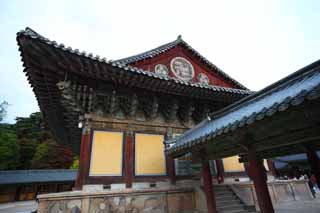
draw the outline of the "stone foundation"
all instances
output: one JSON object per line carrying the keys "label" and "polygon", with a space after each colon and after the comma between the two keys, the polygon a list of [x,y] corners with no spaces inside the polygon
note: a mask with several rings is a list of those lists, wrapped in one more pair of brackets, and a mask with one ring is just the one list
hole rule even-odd
{"label": "stone foundation", "polygon": [[[307,181],[303,180],[285,180],[283,181],[274,181],[268,182],[268,187],[271,199],[274,206],[277,206],[279,203],[287,201],[311,200],[314,198],[313,197],[309,187]],[[232,189],[242,201],[246,206],[253,207],[257,210],[259,210],[259,207],[253,184],[251,181],[246,183],[230,184]]]}
{"label": "stone foundation", "polygon": [[47,194],[38,196],[39,202],[38,213],[52,213],[61,212],[65,213],[88,212],[97,213],[103,212],[136,213],[140,212],[153,213],[160,213],[164,212],[173,213],[188,213],[194,212],[196,205],[196,200],[194,190],[193,188],[187,188],[172,187],[168,188],[144,189],[134,189],[114,190],[94,192],[90,191],[77,191],[62,193]]}

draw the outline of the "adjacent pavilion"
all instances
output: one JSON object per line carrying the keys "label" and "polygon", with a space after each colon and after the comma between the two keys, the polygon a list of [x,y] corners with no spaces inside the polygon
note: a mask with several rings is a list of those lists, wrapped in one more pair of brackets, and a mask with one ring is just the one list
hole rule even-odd
{"label": "adjacent pavilion", "polygon": [[245,162],[248,169],[248,173],[253,182],[261,213],[272,213],[274,211],[267,184],[267,179],[263,163],[263,159],[300,153],[306,153],[312,170],[317,179],[318,184],[320,187],[320,161],[316,151],[320,149],[320,60],[319,60],[282,79],[260,91],[250,95],[231,105],[223,109],[209,115],[207,119],[197,126],[176,139],[170,141],[174,145],[166,151],[172,157],[176,157],[192,151],[192,156],[202,162],[203,170],[204,187],[206,192],[208,212],[217,212],[208,160],[224,158],[229,156],[240,155],[240,161]]}

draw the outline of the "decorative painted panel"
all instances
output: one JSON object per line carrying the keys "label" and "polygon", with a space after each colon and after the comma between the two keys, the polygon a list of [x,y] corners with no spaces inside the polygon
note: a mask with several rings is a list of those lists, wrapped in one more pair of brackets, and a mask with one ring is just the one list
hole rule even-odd
{"label": "decorative painted panel", "polygon": [[164,148],[164,135],[142,134],[135,134],[135,175],[165,175],[166,173],[165,159]]}
{"label": "decorative painted panel", "polygon": [[170,63],[171,70],[176,77],[182,80],[187,81],[192,80],[194,76],[194,69],[192,65],[189,61],[182,57],[176,57],[172,59]]}
{"label": "decorative painted panel", "polygon": [[207,75],[203,73],[199,73],[197,77],[199,82],[202,84],[207,85],[211,84],[210,83],[210,81]]}
{"label": "decorative painted panel", "polygon": [[227,172],[241,172],[245,171],[245,169],[243,163],[239,163],[239,157],[237,156],[234,156],[226,158],[223,159],[224,171]]}
{"label": "decorative painted panel", "polygon": [[93,132],[92,145],[91,157],[90,168],[90,176],[122,176],[123,146],[123,133],[119,132],[95,131]]}
{"label": "decorative painted panel", "polygon": [[172,77],[178,78],[172,70],[171,65],[172,60],[178,57],[186,60],[190,63],[194,70],[194,74],[191,79],[187,78],[190,82],[197,83],[201,82],[198,76],[201,73],[207,76],[209,81],[209,85],[213,85],[225,87],[230,88],[238,88],[234,84],[226,80],[222,77],[215,72],[217,71],[211,70],[194,56],[189,53],[189,51],[182,47],[177,46],[168,51],[153,58],[144,60],[129,65],[153,72],[155,72],[157,64],[163,65],[168,68],[169,73],[168,75]]}
{"label": "decorative painted panel", "polygon": [[166,76],[169,74],[168,68],[164,65],[162,64],[157,64],[155,67],[155,73],[160,74]]}

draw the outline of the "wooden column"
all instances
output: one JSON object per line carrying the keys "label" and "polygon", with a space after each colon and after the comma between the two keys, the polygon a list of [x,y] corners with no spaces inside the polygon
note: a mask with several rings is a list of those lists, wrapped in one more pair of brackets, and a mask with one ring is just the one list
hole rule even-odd
{"label": "wooden column", "polygon": [[83,185],[86,184],[86,180],[89,175],[90,163],[90,157],[91,153],[90,152],[90,140],[91,138],[90,131],[85,128],[84,129],[82,134],[80,150],[79,167],[77,177],[75,184],[75,189],[80,190],[81,190]]}
{"label": "wooden column", "polygon": [[258,159],[254,151],[249,151],[249,155],[248,170],[250,178],[253,180],[255,190],[257,198],[261,213],[274,213],[274,210],[270,196],[267,184],[267,176],[265,168],[263,164],[263,160],[262,159]]}
{"label": "wooden column", "polygon": [[306,153],[308,160],[310,166],[313,174],[315,175],[317,182],[318,187],[320,188],[320,161],[318,156],[315,150],[309,147],[306,147]]}
{"label": "wooden column", "polygon": [[206,159],[202,159],[202,173],[204,189],[206,197],[208,213],[217,213],[215,197],[213,189],[212,178],[211,174],[210,169],[209,161]]}
{"label": "wooden column", "polygon": [[15,192],[14,201],[19,201],[21,191],[22,187],[23,186],[17,185]]}
{"label": "wooden column", "polygon": [[274,163],[271,159],[267,159],[267,163],[269,168],[269,170],[274,177],[278,177],[278,173]]}
{"label": "wooden column", "polygon": [[134,157],[134,148],[133,143],[134,139],[133,134],[132,132],[128,132],[126,135],[125,152],[125,178],[126,188],[131,188],[132,186],[132,185],[134,174],[133,168],[134,162],[133,155]]}
{"label": "wooden column", "polygon": [[217,159],[219,160],[215,160],[217,172],[217,179],[219,184],[224,182],[224,169],[222,159]]}
{"label": "wooden column", "polygon": [[166,157],[167,165],[168,170],[167,168],[167,170],[170,181],[170,183],[174,185],[176,184],[176,180],[175,165],[175,161],[173,157],[167,155]]}

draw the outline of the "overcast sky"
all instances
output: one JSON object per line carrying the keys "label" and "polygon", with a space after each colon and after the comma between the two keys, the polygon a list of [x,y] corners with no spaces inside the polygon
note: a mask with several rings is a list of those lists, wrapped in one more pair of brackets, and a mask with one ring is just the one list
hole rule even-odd
{"label": "overcast sky", "polygon": [[183,39],[213,63],[237,80],[252,90],[258,90],[315,61],[320,58],[320,1],[312,1],[302,0],[298,1],[288,0],[262,1],[254,0],[216,1],[212,0],[206,1],[168,1],[134,0],[122,1],[118,0],[112,1],[70,1],[45,1],[1,0],[0,5],[0,24],[1,28],[0,39],[0,102],[6,99],[10,104],[5,122],[14,122],[15,116],[27,116],[31,113],[39,110],[34,94],[24,74],[16,40],[16,33],[28,26],[51,40],[55,40],[60,43],[111,59],[117,59],[142,52],[174,40],[180,33]]}

